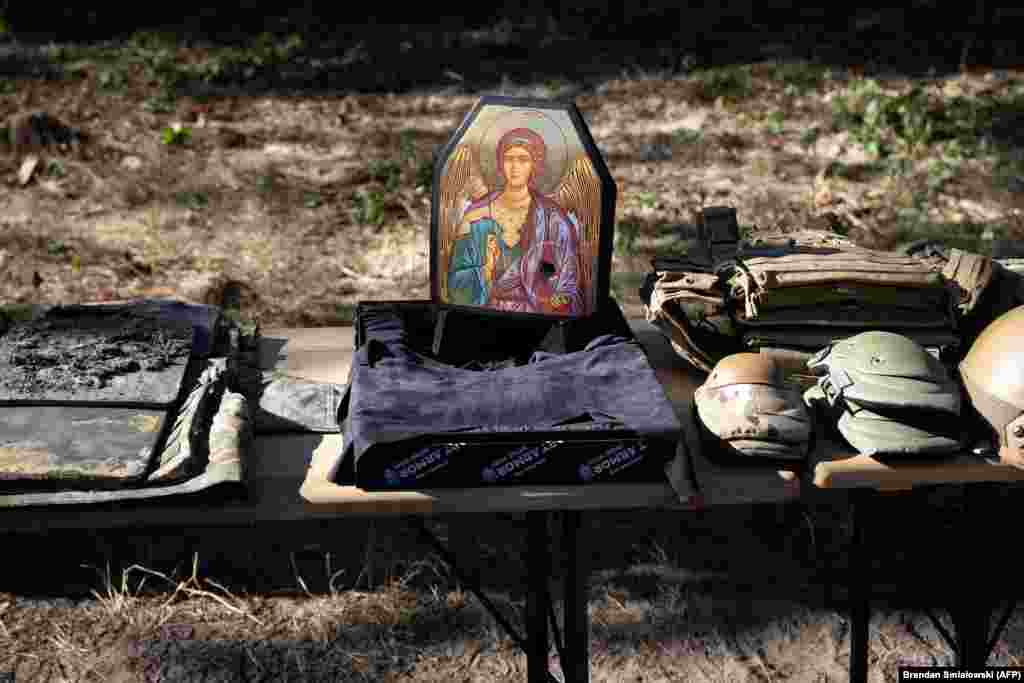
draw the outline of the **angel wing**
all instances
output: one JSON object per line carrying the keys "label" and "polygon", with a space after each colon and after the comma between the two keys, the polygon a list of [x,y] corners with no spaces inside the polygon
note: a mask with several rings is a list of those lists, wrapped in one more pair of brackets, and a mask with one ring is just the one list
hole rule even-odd
{"label": "angel wing", "polygon": [[440,180],[439,194],[438,251],[438,269],[442,302],[448,300],[447,277],[452,248],[457,237],[465,202],[472,199],[473,188],[482,184],[472,150],[466,143],[457,146],[448,161]]}
{"label": "angel wing", "polygon": [[578,226],[578,277],[580,290],[584,295],[585,314],[590,314],[592,305],[591,290],[597,260],[601,213],[600,180],[589,157],[582,153],[575,160],[559,185],[551,196],[564,210],[575,218]]}

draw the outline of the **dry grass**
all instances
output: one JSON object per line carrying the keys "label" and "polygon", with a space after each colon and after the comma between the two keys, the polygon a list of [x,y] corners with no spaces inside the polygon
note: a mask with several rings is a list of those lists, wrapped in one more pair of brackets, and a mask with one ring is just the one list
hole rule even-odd
{"label": "dry grass", "polygon": [[[317,680],[512,681],[525,677],[525,659],[464,589],[446,578],[433,555],[364,590],[311,591],[300,575],[301,595],[275,597],[236,593],[220,582],[200,576],[198,556],[193,556],[189,575],[179,578],[132,563],[115,579],[109,568],[95,572],[100,580],[90,599],[63,607],[6,595],[0,602],[0,670],[16,670],[20,680],[141,681],[160,673],[167,680],[240,680],[259,674]],[[590,596],[592,681],[841,681],[848,665],[849,632],[841,615],[827,608],[807,606],[756,587],[748,592],[717,571],[694,572],[681,567],[675,549],[656,539],[635,549],[641,559],[627,569],[593,574]],[[899,665],[950,663],[950,655],[931,623],[920,612],[882,608],[872,624],[871,669],[877,680],[894,680]],[[1020,665],[1019,644],[1024,643],[1024,618],[1015,616],[996,649],[994,663]],[[506,612],[515,603],[499,600]]]}

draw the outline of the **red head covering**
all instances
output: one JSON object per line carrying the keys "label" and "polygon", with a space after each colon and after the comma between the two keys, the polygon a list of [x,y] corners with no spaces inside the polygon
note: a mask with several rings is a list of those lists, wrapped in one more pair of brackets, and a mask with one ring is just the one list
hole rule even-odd
{"label": "red head covering", "polygon": [[505,152],[512,147],[524,147],[529,153],[533,161],[533,167],[527,184],[531,189],[535,189],[535,182],[543,167],[546,151],[544,140],[538,133],[526,128],[516,128],[505,133],[500,139],[497,149],[497,171],[502,187],[506,182],[503,167],[503,160]]}

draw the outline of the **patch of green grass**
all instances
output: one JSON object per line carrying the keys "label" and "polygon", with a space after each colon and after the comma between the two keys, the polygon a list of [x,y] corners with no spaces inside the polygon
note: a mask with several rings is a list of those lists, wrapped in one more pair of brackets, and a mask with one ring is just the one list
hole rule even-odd
{"label": "patch of green grass", "polygon": [[658,201],[658,195],[653,192],[643,192],[638,195],[638,202],[642,208],[649,209],[654,209]]}
{"label": "patch of green grass", "polygon": [[119,91],[124,89],[127,83],[127,76],[122,68],[115,66],[107,66],[99,70],[97,77],[97,83],[100,89],[108,91]]}
{"label": "patch of green grass", "polygon": [[688,253],[690,242],[690,237],[683,233],[678,225],[661,224],[655,227],[651,247],[659,257],[684,256]]}
{"label": "patch of green grass", "polygon": [[59,178],[67,176],[67,171],[63,162],[59,159],[54,158],[47,161],[45,168],[45,174],[51,177],[55,177]]}
{"label": "patch of green grass", "polygon": [[250,45],[243,48],[235,47],[224,47],[212,52],[207,60],[190,66],[185,72],[188,77],[211,83],[231,82],[253,78],[258,73],[274,69],[294,59],[305,47],[303,39],[300,35],[277,36],[265,31],[254,39]]}
{"label": "patch of green grass", "polygon": [[13,81],[8,79],[0,79],[0,94],[7,94],[15,92],[16,89]]}
{"label": "patch of green grass", "polygon": [[859,143],[868,154],[878,158],[888,153],[884,138],[886,123],[886,110],[888,99],[875,80],[862,80],[854,81],[846,92],[832,99],[832,112],[833,126],[838,129],[847,129],[855,141]]}
{"label": "patch of green grass", "polygon": [[701,99],[708,102],[712,102],[721,98],[735,101],[744,99],[752,94],[752,80],[748,66],[739,65],[706,70],[697,75],[698,93]]}
{"label": "patch of green grass", "polygon": [[31,304],[0,304],[0,318],[6,317],[9,321],[16,322],[23,322],[31,320],[35,313],[35,307]]}
{"label": "patch of green grass", "polygon": [[620,302],[639,298],[639,290],[644,281],[646,274],[637,272],[613,272],[610,277],[609,289],[612,296]]}
{"label": "patch of green grass", "polygon": [[282,184],[282,180],[280,172],[272,166],[268,166],[256,177],[256,186],[257,192],[263,195],[268,195],[273,194],[281,189]]}
{"label": "patch of green grass", "polygon": [[336,322],[342,324],[351,324],[354,322],[356,306],[353,304],[343,304],[335,304],[335,313],[333,322]]}
{"label": "patch of green grass", "polygon": [[617,224],[615,231],[614,248],[615,252],[622,256],[633,256],[636,252],[636,242],[640,234],[641,228],[639,224],[631,221],[624,221]]}
{"label": "patch of green grass", "polygon": [[703,132],[699,129],[681,128],[672,132],[672,141],[678,144],[689,145],[695,145],[703,142]]}
{"label": "patch of green grass", "polygon": [[387,192],[393,192],[399,188],[401,177],[401,164],[393,160],[371,160],[369,163],[369,174],[373,180],[383,183]]}
{"label": "patch of green grass", "polygon": [[361,190],[353,196],[353,219],[357,224],[379,226],[383,224],[384,220],[385,199],[383,193],[373,190]]}
{"label": "patch of green grass", "polygon": [[209,203],[209,198],[204,192],[195,190],[186,190],[175,193],[174,198],[176,203],[183,207],[194,210],[200,210],[207,207]]}
{"label": "patch of green grass", "polygon": [[171,50],[177,47],[177,39],[172,34],[154,30],[141,30],[135,32],[129,37],[124,46],[125,52],[132,52],[136,53],[163,50]]}
{"label": "patch of green grass", "polygon": [[192,129],[178,124],[174,124],[171,126],[165,127],[162,132],[161,137],[163,144],[168,146],[177,145],[185,145],[191,138]]}
{"label": "patch of green grass", "polygon": [[900,210],[895,233],[898,242],[904,244],[919,240],[937,240],[952,248],[958,248],[975,253],[984,254],[990,253],[993,239],[999,239],[1007,234],[1007,226],[975,223],[959,223],[955,224],[935,222],[928,219],[923,210],[917,206]]}
{"label": "patch of green grass", "polygon": [[933,122],[929,107],[929,100],[921,89],[916,88],[904,96],[898,96],[892,104],[896,118],[895,133],[911,156],[915,156],[926,148],[933,139]]}
{"label": "patch of green grass", "polygon": [[1012,187],[1018,185],[1024,177],[1024,159],[1018,159],[1004,155],[1000,155],[997,159],[993,171],[993,181],[996,186],[1003,188]]}
{"label": "patch of green grass", "polygon": [[303,204],[305,208],[313,209],[318,208],[323,205],[323,199],[319,192],[304,192],[303,200]]}
{"label": "patch of green grass", "polygon": [[806,154],[817,142],[821,135],[821,129],[816,126],[804,130],[801,134],[799,142],[804,149]]}
{"label": "patch of green grass", "polygon": [[764,128],[767,133],[774,136],[781,135],[784,129],[785,115],[782,111],[771,111],[764,120]]}
{"label": "patch of green grass", "polygon": [[424,188],[428,190],[432,189],[433,175],[433,164],[431,160],[423,160],[417,165],[414,182],[416,188]]}
{"label": "patch of green grass", "polygon": [[987,129],[992,125],[997,109],[1005,105],[1014,106],[1016,100],[1012,93],[1009,97],[984,100],[968,97],[958,96],[945,101],[941,110],[933,116],[933,132],[938,139],[958,139],[964,145],[976,142],[979,132]]}
{"label": "patch of green grass", "polygon": [[1024,99],[1015,93],[996,97],[981,98],[957,97],[941,100],[917,85],[907,92],[895,95],[884,92],[874,79],[858,79],[832,100],[832,125],[835,130],[848,129],[852,138],[877,159],[896,152],[917,158],[935,143],[957,140],[964,157],[982,150],[981,135],[989,129],[1000,112],[1024,107]]}
{"label": "patch of green grass", "polygon": [[56,256],[63,255],[68,251],[68,246],[61,240],[49,239],[46,246],[47,252],[50,255]]}
{"label": "patch of green grass", "polygon": [[815,90],[823,83],[828,73],[827,68],[822,65],[801,61],[799,62],[785,62],[777,65],[773,74],[774,78],[785,85],[785,93],[790,96],[803,94],[809,91]]}
{"label": "patch of green grass", "polygon": [[417,134],[414,130],[405,129],[399,132],[399,154],[401,163],[415,163],[417,156],[415,143]]}
{"label": "patch of green grass", "polygon": [[887,159],[863,163],[850,164],[836,160],[830,161],[825,170],[825,177],[834,177],[853,182],[863,182],[869,179],[887,175],[899,176],[907,174],[909,167],[909,160],[903,159]]}
{"label": "patch of green grass", "polygon": [[953,179],[958,175],[960,167],[965,157],[963,148],[959,141],[955,139],[943,143],[940,154],[928,164],[927,186],[930,193],[937,193],[944,189],[947,182]]}

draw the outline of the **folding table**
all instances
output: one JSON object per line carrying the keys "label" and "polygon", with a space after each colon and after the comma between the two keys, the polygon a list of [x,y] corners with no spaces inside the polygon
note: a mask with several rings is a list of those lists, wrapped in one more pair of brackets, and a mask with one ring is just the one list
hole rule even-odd
{"label": "folding table", "polygon": [[[631,325],[683,423],[686,448],[666,469],[672,482],[641,484],[595,484],[579,486],[530,486],[395,492],[370,492],[331,483],[342,436],[335,434],[325,436],[311,461],[309,472],[301,487],[301,495],[321,511],[331,510],[340,515],[410,515],[425,537],[527,655],[529,681],[552,681],[548,663],[549,633],[553,638],[567,681],[589,681],[589,626],[587,612],[587,550],[581,545],[578,533],[585,510],[656,509],[690,511],[711,505],[792,500],[799,495],[799,481],[790,473],[761,468],[718,468],[701,457],[696,449],[690,404],[694,390],[704,378],[674,353],[662,333],[643,321]],[[494,607],[471,572],[462,572],[455,558],[423,524],[423,516],[451,512],[526,512],[527,524],[527,595],[525,636],[517,632],[506,616]],[[348,363],[329,347],[337,344],[329,330],[319,331],[320,343],[304,330],[268,331],[267,337],[288,339],[274,366],[290,375],[323,381],[344,381]],[[550,564],[549,516],[561,514],[562,547],[567,556],[564,581],[563,624],[556,624],[548,583]],[[705,481],[709,484],[703,490],[698,486]]]}
{"label": "folding table", "polygon": [[[1024,482],[1024,470],[998,463],[992,463],[976,455],[966,453],[938,461],[912,464],[887,464],[833,443],[829,445],[828,460],[819,462],[814,466],[813,486],[819,489],[850,489],[852,531],[850,555],[851,682],[860,683],[867,681],[871,589],[872,583],[865,539],[865,528],[870,507],[878,502],[884,494],[906,492],[917,487],[945,484],[964,484],[969,494],[980,484]],[[994,630],[989,629],[991,616],[996,610],[997,602],[991,594],[981,597],[962,588],[958,592],[952,582],[953,603],[949,608],[953,629],[951,634],[930,610],[929,617],[954,653],[958,666],[983,667],[1015,607],[1015,600],[1011,601],[999,619]],[[963,552],[963,545],[954,544],[944,552]],[[973,563],[987,562],[986,556],[973,556]]]}
{"label": "folding table", "polygon": [[[263,523],[382,516],[406,516],[419,527],[434,548],[464,579],[509,634],[527,652],[529,681],[550,681],[548,651],[552,634],[567,681],[589,681],[586,548],[580,547],[578,529],[587,510],[655,509],[689,511],[720,504],[794,500],[799,496],[799,481],[791,473],[759,468],[717,468],[696,454],[681,453],[667,468],[671,480],[646,484],[592,484],[576,486],[530,486],[371,492],[331,483],[330,470],[341,445],[341,434],[289,433],[258,435],[244,461],[245,495],[213,500],[208,495],[171,497],[140,502],[83,506],[74,505],[4,509],[0,517],[4,530],[42,532],[52,529],[104,529],[134,527],[169,527],[191,528],[259,525]],[[422,520],[429,515],[452,513],[525,513],[527,520],[527,600],[525,633],[519,633],[484,594],[471,572],[462,572],[452,554],[431,534]],[[352,327],[264,330],[261,347],[263,367],[310,380],[344,383],[352,354]],[[631,324],[685,426],[692,415],[689,402],[702,377],[674,353],[661,333],[644,321]],[[556,624],[548,583],[550,555],[549,516],[560,514],[561,546],[567,554],[562,624]],[[687,441],[691,444],[692,428],[686,428]]]}

